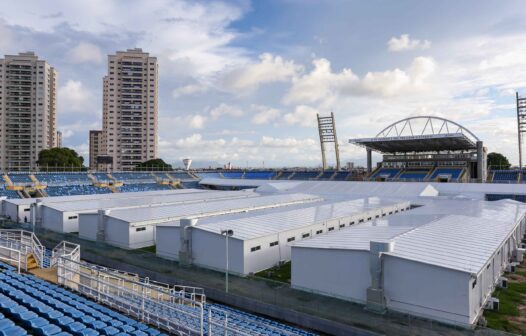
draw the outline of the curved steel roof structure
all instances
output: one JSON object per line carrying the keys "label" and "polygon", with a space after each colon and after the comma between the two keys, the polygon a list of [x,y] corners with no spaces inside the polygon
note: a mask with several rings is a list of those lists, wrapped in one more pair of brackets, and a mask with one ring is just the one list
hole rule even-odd
{"label": "curved steel roof structure", "polygon": [[418,116],[403,119],[389,125],[382,130],[373,138],[369,138],[349,139],[350,143],[362,146],[383,153],[420,152],[445,151],[465,151],[477,149],[476,144],[480,140],[474,133],[456,122],[441,117],[425,116]]}

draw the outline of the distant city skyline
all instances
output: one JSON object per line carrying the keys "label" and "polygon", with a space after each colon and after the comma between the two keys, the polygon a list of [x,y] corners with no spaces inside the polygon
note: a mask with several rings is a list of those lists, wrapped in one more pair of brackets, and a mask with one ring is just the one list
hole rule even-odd
{"label": "distant city skyline", "polygon": [[32,51],[59,71],[57,107],[58,130],[62,132],[62,146],[74,148],[88,161],[89,129],[102,129],[102,78],[106,73],[107,54],[138,47],[159,59],[159,157],[179,165],[185,157],[198,161],[232,162],[236,166],[260,166],[263,161],[267,167],[298,166],[319,166],[321,162],[316,125],[316,114],[335,113],[342,163],[350,161],[364,165],[366,151],[347,143],[348,138],[370,137],[392,122],[414,115],[436,115],[459,122],[483,139],[489,150],[504,153],[513,164],[518,164],[515,93],[526,95],[526,51],[523,46],[526,24],[520,13],[523,3],[519,1],[408,2],[254,1],[199,2],[181,1],[142,2],[131,5],[126,1],[75,1],[56,0],[45,2],[32,0],[10,3],[0,9],[0,55]]}

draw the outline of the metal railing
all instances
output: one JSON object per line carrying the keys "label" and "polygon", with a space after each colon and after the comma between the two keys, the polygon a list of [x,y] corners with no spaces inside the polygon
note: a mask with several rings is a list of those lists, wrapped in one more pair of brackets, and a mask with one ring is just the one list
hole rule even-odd
{"label": "metal railing", "polygon": [[39,267],[43,267],[44,253],[45,249],[35,234],[31,232],[23,230],[2,229],[0,232],[0,240],[12,242],[16,244],[19,244],[18,248],[27,264],[27,258],[31,252],[33,255]]}
{"label": "metal railing", "polygon": [[[197,298],[197,289],[190,293],[189,286],[179,290],[164,284],[149,282],[148,278],[140,279],[136,275],[108,269],[80,261],[75,261],[65,255],[57,258],[57,268],[58,283],[82,294],[98,302],[102,303],[133,317],[171,333],[182,335],[203,335],[208,332],[208,335],[223,334],[248,336],[249,334],[241,331],[235,326],[228,323],[228,313],[217,308],[205,308],[206,303]],[[200,297],[204,299],[204,294]]]}

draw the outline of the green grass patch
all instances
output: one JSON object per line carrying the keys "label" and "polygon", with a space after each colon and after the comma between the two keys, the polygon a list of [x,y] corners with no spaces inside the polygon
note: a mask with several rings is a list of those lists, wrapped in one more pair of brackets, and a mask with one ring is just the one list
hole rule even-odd
{"label": "green grass patch", "polygon": [[276,266],[259,272],[255,274],[256,276],[272,280],[281,282],[290,283],[291,277],[291,263],[290,261],[280,266]]}
{"label": "green grass patch", "polygon": [[502,330],[508,332],[524,334],[526,330],[522,330],[517,326],[514,325],[507,319],[511,316],[519,316],[518,304],[526,305],[526,300],[524,296],[526,295],[526,283],[508,283],[508,289],[496,289],[493,296],[499,299],[500,306],[498,311],[493,311],[485,310],[484,315],[487,321],[487,326],[493,329]]}
{"label": "green grass patch", "polygon": [[138,250],[151,253],[156,253],[156,245],[151,246],[145,247],[144,247]]}

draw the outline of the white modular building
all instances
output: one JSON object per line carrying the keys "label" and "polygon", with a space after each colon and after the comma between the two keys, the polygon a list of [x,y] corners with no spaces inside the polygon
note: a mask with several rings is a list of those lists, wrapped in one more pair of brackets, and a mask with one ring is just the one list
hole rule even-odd
{"label": "white modular building", "polygon": [[194,189],[182,189],[175,193],[156,195],[142,195],[142,197],[136,197],[104,199],[88,199],[66,202],[57,202],[42,204],[38,211],[40,220],[39,222],[44,228],[58,232],[79,232],[79,215],[83,213],[95,213],[101,210],[129,209],[182,204],[190,204],[215,200],[247,198],[248,197],[256,197],[259,195],[250,191],[209,191]]}
{"label": "white modular building", "polygon": [[[446,323],[468,327],[476,323],[502,274],[511,261],[524,253],[519,247],[526,228],[525,219],[526,205],[509,200],[492,202],[465,200],[445,201],[437,200],[404,214],[351,227],[340,232],[328,234],[292,244],[292,285],[296,288],[332,296],[366,305],[372,309],[388,309],[436,320]],[[472,215],[457,215],[463,210]]]}
{"label": "white modular building", "polygon": [[290,246],[292,242],[306,239],[333,231],[337,233],[340,229],[376,218],[380,218],[410,209],[410,202],[376,197],[371,197],[347,201],[315,203],[301,208],[291,209],[283,208],[272,211],[256,211],[234,219],[219,217],[208,218],[191,222],[189,226],[176,222],[158,225],[156,233],[157,255],[164,258],[181,261],[216,270],[226,270],[226,247],[225,236],[220,233],[225,230],[232,230],[233,234],[229,239],[229,271],[242,275],[246,275],[270,268],[281,262],[290,260]]}
{"label": "white modular building", "polygon": [[[1,215],[6,217],[16,222],[23,223],[25,219],[29,222],[33,216],[31,212],[31,208],[33,204],[39,203],[39,205],[46,204],[65,203],[92,200],[97,200],[102,201],[120,199],[140,199],[146,196],[176,194],[194,192],[202,192],[205,190],[193,189],[184,189],[180,190],[165,190],[140,192],[120,193],[93,194],[87,195],[60,196],[37,198],[15,199],[2,199],[2,211]],[[39,215],[36,216],[37,224],[41,219]]]}
{"label": "white modular building", "polygon": [[[203,217],[218,216],[237,213],[249,213],[257,210],[291,206],[314,202],[322,202],[322,197],[304,194],[285,194],[281,195],[274,195],[249,197],[225,200],[210,199],[190,204],[155,206],[137,208],[110,210],[102,210],[97,213],[87,213],[79,215],[79,238],[104,241],[112,245],[127,249],[135,249],[154,245],[156,236],[156,226],[163,223],[178,221],[182,218],[192,217],[197,218]],[[247,193],[241,190],[239,193]]]}

